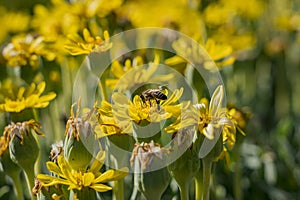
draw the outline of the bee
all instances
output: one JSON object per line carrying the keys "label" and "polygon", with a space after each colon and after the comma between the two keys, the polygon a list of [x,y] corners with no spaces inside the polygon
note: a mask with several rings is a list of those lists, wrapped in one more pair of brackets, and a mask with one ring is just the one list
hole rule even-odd
{"label": "bee", "polygon": [[167,100],[167,96],[162,92],[162,86],[160,86],[156,89],[150,89],[146,90],[140,94],[140,97],[143,103],[146,103],[147,100],[150,104],[151,107],[151,100],[155,100],[157,104],[158,108],[158,110],[160,109],[159,104],[160,104],[160,100]]}

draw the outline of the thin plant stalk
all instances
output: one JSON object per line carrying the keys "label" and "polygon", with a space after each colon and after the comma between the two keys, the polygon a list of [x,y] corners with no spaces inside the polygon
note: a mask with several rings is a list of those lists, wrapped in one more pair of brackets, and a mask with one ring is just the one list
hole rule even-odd
{"label": "thin plant stalk", "polygon": [[189,200],[189,184],[185,184],[183,185],[179,185],[180,192],[180,196],[181,200]]}
{"label": "thin plant stalk", "polygon": [[203,159],[203,187],[202,187],[203,189],[202,200],[209,200],[210,184],[211,171],[212,163],[211,159]]}
{"label": "thin plant stalk", "polygon": [[114,181],[114,185],[115,187],[113,189],[114,194],[114,198],[115,200],[119,200],[124,199],[124,183],[123,179],[121,179],[117,181]]}
{"label": "thin plant stalk", "polygon": [[14,191],[17,197],[17,199],[22,200],[24,199],[24,196],[22,186],[22,182],[20,178],[20,171],[19,171],[15,173],[11,173],[10,176],[12,179],[14,186]]}
{"label": "thin plant stalk", "polygon": [[203,178],[202,171],[198,171],[195,175],[195,199],[199,199],[200,200],[202,196],[202,195],[203,191],[202,193],[203,183]]}
{"label": "thin plant stalk", "polygon": [[34,165],[32,165],[32,166],[26,169],[24,169],[26,180],[28,188],[28,190],[31,196],[31,199],[35,199],[37,198],[33,195],[32,191],[31,191],[34,186],[34,177],[35,179],[34,170]]}

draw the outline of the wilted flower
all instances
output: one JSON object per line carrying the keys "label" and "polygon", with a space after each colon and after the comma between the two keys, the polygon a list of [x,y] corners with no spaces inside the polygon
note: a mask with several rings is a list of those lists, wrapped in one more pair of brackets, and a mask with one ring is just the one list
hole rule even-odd
{"label": "wilted flower", "polygon": [[50,161],[57,163],[57,160],[58,156],[63,154],[63,141],[60,141],[56,142],[57,143],[50,145],[52,146],[52,150],[51,148],[49,159],[50,157]]}
{"label": "wilted flower", "polygon": [[[43,135],[43,134],[40,130],[40,125],[36,122],[33,120],[29,120],[31,121],[21,122],[15,123],[13,122],[9,125],[5,127],[4,135],[5,139],[9,144],[9,149],[12,160],[18,164],[23,168],[27,168],[28,166],[32,166],[35,162],[37,158],[38,154],[38,147],[35,139],[32,134],[35,133],[39,135]],[[30,155],[29,157],[25,156],[23,155]]]}
{"label": "wilted flower", "polygon": [[1,86],[0,93],[0,112],[20,112],[28,108],[44,108],[48,106],[50,101],[54,99],[56,96],[55,92],[51,92],[45,95],[41,95],[45,91],[46,83],[42,82],[37,85],[34,83],[27,87],[22,87],[18,88],[11,83],[12,82],[8,82]]}
{"label": "wilted flower", "polygon": [[130,161],[132,166],[136,160],[137,161],[141,167],[142,170],[145,170],[147,168],[151,168],[151,166],[152,162],[155,157],[161,160],[162,163],[164,160],[163,158],[169,150],[165,148],[163,148],[152,140],[150,143],[146,143],[142,142],[141,144],[135,144],[135,146],[132,152],[132,155]]}
{"label": "wilted flower", "polygon": [[75,104],[73,104],[71,108],[71,115],[67,122],[66,127],[65,133],[64,148],[63,150],[65,159],[72,168],[76,170],[85,170],[88,165],[93,157],[93,153],[95,148],[96,137],[95,136],[94,127],[90,120],[94,112],[94,108],[85,114],[87,115],[79,118],[80,110],[80,105],[78,107],[76,115],[74,115],[73,108]]}
{"label": "wilted flower", "polygon": [[[162,147],[156,143],[152,140],[150,143],[146,143],[136,144],[133,150],[131,160],[130,158],[131,165],[134,165],[135,175],[134,173],[135,179],[135,184],[147,199],[160,198],[164,191],[167,187],[169,183],[169,179],[170,179],[168,171],[165,165],[169,151],[169,149]],[[165,166],[163,167],[157,167],[159,166]]]}

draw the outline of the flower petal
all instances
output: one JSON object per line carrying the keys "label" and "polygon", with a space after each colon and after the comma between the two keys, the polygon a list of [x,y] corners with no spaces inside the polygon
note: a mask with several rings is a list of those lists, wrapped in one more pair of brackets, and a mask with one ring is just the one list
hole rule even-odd
{"label": "flower petal", "polygon": [[109,190],[112,190],[112,188],[106,185],[102,184],[94,184],[91,186],[89,187],[97,191],[98,192],[105,192]]}
{"label": "flower petal", "polygon": [[60,176],[65,178],[65,176],[63,174],[61,170],[54,162],[48,161],[46,164],[48,170],[53,173]]}

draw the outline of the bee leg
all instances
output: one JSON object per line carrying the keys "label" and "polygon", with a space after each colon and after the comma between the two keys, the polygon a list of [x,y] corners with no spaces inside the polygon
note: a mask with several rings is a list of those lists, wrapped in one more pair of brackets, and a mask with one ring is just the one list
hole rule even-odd
{"label": "bee leg", "polygon": [[156,99],[157,107],[158,110],[160,110],[160,100]]}

